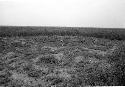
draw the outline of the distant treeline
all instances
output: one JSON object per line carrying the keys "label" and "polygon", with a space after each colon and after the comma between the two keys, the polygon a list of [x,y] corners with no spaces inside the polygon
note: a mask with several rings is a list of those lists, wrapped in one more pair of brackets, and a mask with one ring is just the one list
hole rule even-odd
{"label": "distant treeline", "polygon": [[15,27],[3,26],[1,27],[0,28],[0,37],[6,37],[21,36],[40,36],[38,35],[45,36],[49,36],[58,35],[63,36],[67,35],[72,36],[84,36],[93,37],[102,38],[114,40],[125,40],[125,30],[123,29],[117,30],[119,29],[110,29],[92,28],[93,29],[89,28],[75,28],[69,27],[71,28],[67,27]]}

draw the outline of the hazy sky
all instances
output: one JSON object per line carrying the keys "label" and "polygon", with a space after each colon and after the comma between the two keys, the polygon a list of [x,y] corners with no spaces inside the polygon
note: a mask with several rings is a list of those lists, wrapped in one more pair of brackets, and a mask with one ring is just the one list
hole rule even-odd
{"label": "hazy sky", "polygon": [[125,0],[0,0],[0,25],[14,25],[19,26],[17,25],[24,26],[62,26],[81,27],[110,27],[121,28],[125,28]]}

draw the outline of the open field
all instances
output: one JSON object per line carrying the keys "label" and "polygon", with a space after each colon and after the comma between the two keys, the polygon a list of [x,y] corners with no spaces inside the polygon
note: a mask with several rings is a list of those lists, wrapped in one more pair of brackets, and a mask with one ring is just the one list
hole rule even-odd
{"label": "open field", "polygon": [[39,27],[33,26],[24,26],[26,27],[20,26],[0,26],[0,36],[2,37],[7,36],[11,37],[9,36],[32,36],[45,35],[43,36],[48,35],[62,35],[60,36],[64,35],[62,36],[67,35],[76,35],[93,37],[102,38],[110,39],[115,40],[113,39],[121,40],[125,40],[125,29],[123,28],[93,28],[89,27],[91,28],[87,27],[43,27],[37,26]]}
{"label": "open field", "polygon": [[[86,31],[81,33],[78,31],[76,31],[80,29],[75,30],[72,32],[70,32],[66,30],[68,32],[63,31],[63,28],[60,33],[59,30],[55,32],[56,31],[49,30],[49,28],[43,29],[44,32],[40,32],[43,30],[38,29],[38,30],[27,28],[29,30],[25,30],[26,26],[22,31],[19,27],[16,31],[16,26],[14,29],[10,29],[14,27],[9,27],[7,28],[3,27],[5,28],[0,28],[0,63],[0,86],[5,87],[73,87],[96,86],[121,86],[125,85],[124,83],[125,77],[125,42],[123,38],[124,34],[123,34],[122,38],[121,36],[112,38],[106,37],[106,32],[104,36],[93,36],[95,35],[90,32]],[[94,31],[93,29],[94,33],[101,32],[99,31]],[[121,34],[117,32],[116,32],[114,33]]]}

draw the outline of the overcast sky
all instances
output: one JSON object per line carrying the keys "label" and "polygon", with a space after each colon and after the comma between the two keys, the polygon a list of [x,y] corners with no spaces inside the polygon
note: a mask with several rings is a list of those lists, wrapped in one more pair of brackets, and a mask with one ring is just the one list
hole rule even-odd
{"label": "overcast sky", "polygon": [[100,27],[121,28],[125,28],[125,0],[0,0],[0,25],[4,25],[23,26],[57,26],[84,27]]}

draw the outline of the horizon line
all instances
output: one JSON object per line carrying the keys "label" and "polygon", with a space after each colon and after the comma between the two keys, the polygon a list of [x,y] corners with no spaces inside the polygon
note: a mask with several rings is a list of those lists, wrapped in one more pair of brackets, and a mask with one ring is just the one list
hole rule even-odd
{"label": "horizon line", "polygon": [[100,28],[104,29],[102,28],[107,29],[125,29],[125,28],[119,27],[95,27],[87,26],[89,27],[79,26],[48,26],[50,25],[47,26],[43,25],[45,26],[39,25],[35,26],[37,25],[0,25],[0,27],[52,27],[59,28],[57,27],[62,28],[96,28],[100,29]]}

